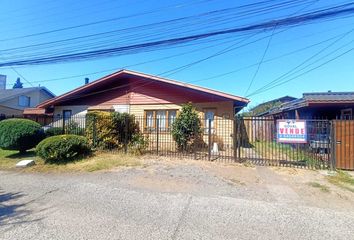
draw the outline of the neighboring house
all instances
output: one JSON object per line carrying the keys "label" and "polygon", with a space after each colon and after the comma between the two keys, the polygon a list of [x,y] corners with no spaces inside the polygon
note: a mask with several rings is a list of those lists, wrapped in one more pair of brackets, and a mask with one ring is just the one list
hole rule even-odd
{"label": "neighboring house", "polygon": [[[212,128],[216,128],[218,119],[229,119],[233,118],[235,114],[248,104],[249,100],[245,98],[189,84],[175,81],[159,77],[127,70],[122,70],[109,75],[52,99],[46,101],[38,105],[36,109],[25,111],[26,115],[33,116],[36,112],[40,113],[53,114],[53,116],[66,119],[78,116],[84,116],[87,112],[96,110],[107,111],[126,112],[134,115],[139,119],[144,130],[149,129],[154,129],[156,126],[156,119],[159,119],[160,125],[165,129],[169,129],[183,104],[190,102],[195,106],[200,115],[203,120],[203,125],[206,126],[210,118]],[[234,125],[230,124],[231,132]]]}
{"label": "neighboring house", "polygon": [[354,101],[354,92],[332,92],[304,93],[302,98],[291,101],[280,105],[271,109],[261,116],[272,116],[276,119],[344,119],[353,119]]}
{"label": "neighboring house", "polygon": [[39,104],[56,96],[44,87],[31,87],[33,88],[28,88],[6,89],[0,89],[0,116],[22,116],[25,108],[34,108]]}
{"label": "neighboring house", "polygon": [[285,96],[283,97],[282,97],[272,100],[262,103],[250,109],[250,111],[245,115],[254,116],[263,116],[267,114],[268,114],[269,110],[274,108],[275,107],[280,106],[280,105],[297,99],[297,98],[289,96]]}

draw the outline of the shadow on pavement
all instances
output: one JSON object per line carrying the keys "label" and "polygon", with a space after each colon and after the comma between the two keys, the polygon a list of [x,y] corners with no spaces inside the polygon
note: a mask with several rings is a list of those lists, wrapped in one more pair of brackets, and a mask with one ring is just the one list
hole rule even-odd
{"label": "shadow on pavement", "polygon": [[17,202],[16,201],[24,196],[25,195],[19,192],[10,193],[4,192],[1,188],[0,190],[0,225],[11,219],[20,219],[29,213],[28,212],[28,211],[21,209],[26,205],[24,204],[19,204],[13,202]]}

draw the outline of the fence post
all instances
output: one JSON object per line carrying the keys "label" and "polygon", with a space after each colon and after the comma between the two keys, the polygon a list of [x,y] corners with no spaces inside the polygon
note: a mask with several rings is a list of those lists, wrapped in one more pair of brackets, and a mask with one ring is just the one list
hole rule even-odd
{"label": "fence post", "polygon": [[211,159],[211,146],[212,148],[211,143],[211,119],[208,119],[208,161],[212,160]]}
{"label": "fence post", "polygon": [[97,122],[96,116],[93,116],[93,127],[92,125],[93,131],[93,145],[95,148],[97,144],[97,140],[96,125],[96,120]]}
{"label": "fence post", "polygon": [[238,135],[237,126],[237,119],[235,116],[233,119],[234,124],[233,139],[233,148],[234,160],[236,163],[237,159],[237,133]]}
{"label": "fence post", "polygon": [[157,146],[156,145],[157,156],[159,153],[159,120],[157,117],[156,122],[156,144]]}
{"label": "fence post", "polygon": [[62,130],[63,134],[67,133],[65,131],[65,123],[66,125],[65,121],[65,117],[63,115],[62,120]]}
{"label": "fence post", "polygon": [[124,152],[127,153],[128,147],[128,135],[129,123],[128,119],[129,120],[128,116],[126,116],[124,122],[125,125],[124,130]]}
{"label": "fence post", "polygon": [[333,171],[336,169],[336,143],[335,126],[335,122],[336,121],[332,120],[330,122],[330,159],[330,170]]}

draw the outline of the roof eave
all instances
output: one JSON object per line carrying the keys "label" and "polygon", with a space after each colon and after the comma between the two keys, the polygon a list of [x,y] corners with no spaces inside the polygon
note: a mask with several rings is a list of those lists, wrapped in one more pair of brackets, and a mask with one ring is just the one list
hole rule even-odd
{"label": "roof eave", "polygon": [[249,99],[237,96],[206,88],[190,84],[188,84],[168,79],[162,78],[155,76],[141,73],[123,69],[94,81],[90,83],[70,91],[64,94],[48,100],[38,105],[37,108],[45,108],[53,105],[59,101],[64,99],[66,97],[97,85],[102,82],[113,78],[118,76],[122,74],[127,74],[149,79],[179,86],[204,92],[225,98],[230,100],[240,102],[246,105],[251,101]]}

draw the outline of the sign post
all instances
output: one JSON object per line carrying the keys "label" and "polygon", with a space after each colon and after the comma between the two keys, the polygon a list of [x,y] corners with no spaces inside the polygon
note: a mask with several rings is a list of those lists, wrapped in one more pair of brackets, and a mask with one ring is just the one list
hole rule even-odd
{"label": "sign post", "polygon": [[278,120],[277,121],[277,142],[280,143],[307,143],[307,134],[306,121],[304,120],[282,119]]}

